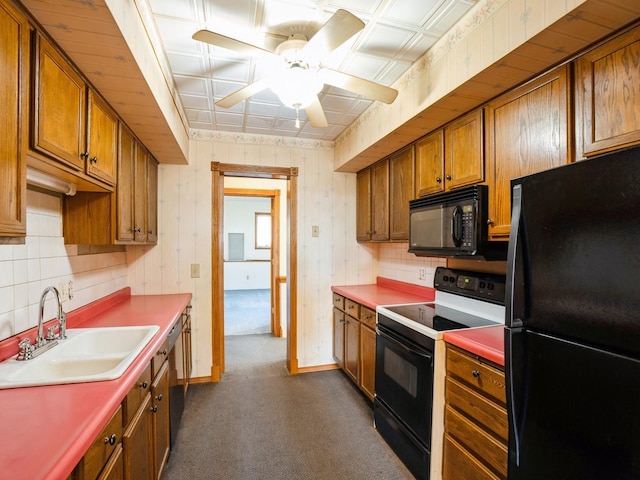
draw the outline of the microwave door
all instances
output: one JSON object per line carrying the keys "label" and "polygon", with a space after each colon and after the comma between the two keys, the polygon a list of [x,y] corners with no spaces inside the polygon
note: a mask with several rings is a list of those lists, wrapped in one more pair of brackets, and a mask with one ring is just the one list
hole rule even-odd
{"label": "microwave door", "polygon": [[444,219],[442,206],[438,205],[413,212],[410,217],[412,242],[411,247],[422,248],[443,248],[442,235],[443,226],[446,220]]}

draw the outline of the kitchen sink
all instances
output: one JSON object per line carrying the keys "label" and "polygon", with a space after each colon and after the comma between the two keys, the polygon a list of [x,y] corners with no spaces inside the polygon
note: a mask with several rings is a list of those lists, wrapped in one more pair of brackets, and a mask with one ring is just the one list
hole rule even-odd
{"label": "kitchen sink", "polygon": [[29,360],[19,361],[14,357],[0,363],[0,389],[45,385],[91,382],[110,380],[120,377],[158,331],[159,326],[130,326],[124,327],[83,328],[67,330],[67,339],[58,340],[58,344],[39,356]]}

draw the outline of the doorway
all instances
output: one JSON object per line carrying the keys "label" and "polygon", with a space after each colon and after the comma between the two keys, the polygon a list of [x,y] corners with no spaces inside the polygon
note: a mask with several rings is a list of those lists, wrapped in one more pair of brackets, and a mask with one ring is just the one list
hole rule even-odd
{"label": "doorway", "polygon": [[[288,253],[286,260],[286,305],[284,318],[281,323],[286,323],[286,366],[290,374],[298,374],[297,349],[297,320],[296,309],[297,303],[296,290],[297,272],[296,249],[296,226],[297,168],[289,168],[226,164],[211,162],[212,172],[212,310],[213,314],[212,327],[212,366],[211,377],[214,382],[220,381],[221,375],[225,370],[224,335],[225,331],[224,318],[224,215],[225,177],[277,179],[286,181],[286,228],[286,242]],[[271,275],[272,286],[271,290],[277,307],[281,279],[276,275]],[[275,334],[279,326],[276,322],[273,326]],[[275,312],[271,316],[275,318]]]}

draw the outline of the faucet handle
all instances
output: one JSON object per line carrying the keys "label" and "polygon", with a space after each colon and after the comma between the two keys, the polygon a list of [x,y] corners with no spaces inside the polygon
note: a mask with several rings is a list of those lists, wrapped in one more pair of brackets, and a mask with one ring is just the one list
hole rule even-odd
{"label": "faucet handle", "polygon": [[25,338],[20,341],[18,345],[21,351],[18,353],[17,360],[27,360],[31,358],[32,351],[33,349],[30,342],[30,338]]}
{"label": "faucet handle", "polygon": [[54,340],[59,337],[58,336],[57,332],[59,328],[59,326],[58,325],[54,325],[50,327],[49,326],[47,336],[47,340]]}
{"label": "faucet handle", "polygon": [[66,333],[67,327],[66,329],[67,316],[65,312],[61,310],[60,314],[59,321],[60,332],[58,338],[62,339],[66,339],[67,337]]}

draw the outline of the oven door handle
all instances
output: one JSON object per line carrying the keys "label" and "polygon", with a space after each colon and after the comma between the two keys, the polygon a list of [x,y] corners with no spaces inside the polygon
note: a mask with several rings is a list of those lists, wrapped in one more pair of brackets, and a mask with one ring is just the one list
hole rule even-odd
{"label": "oven door handle", "polygon": [[401,340],[395,335],[387,330],[382,331],[379,326],[376,329],[376,333],[387,340],[409,353],[432,361],[433,355],[426,350],[419,348],[406,345],[406,341]]}

